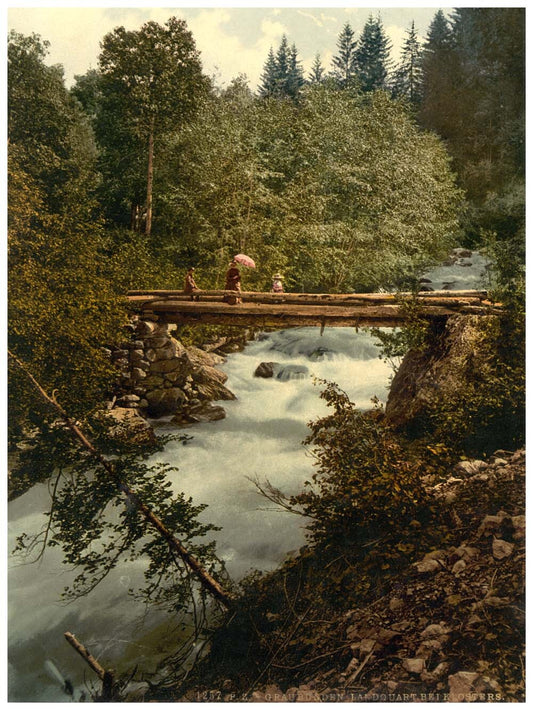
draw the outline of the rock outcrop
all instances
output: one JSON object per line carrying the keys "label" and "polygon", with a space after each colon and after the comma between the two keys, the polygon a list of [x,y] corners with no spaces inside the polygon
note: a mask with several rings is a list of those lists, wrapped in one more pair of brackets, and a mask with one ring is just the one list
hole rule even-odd
{"label": "rock outcrop", "polygon": [[486,327],[488,316],[471,316],[457,315],[449,318],[441,329],[436,331],[424,349],[412,349],[406,355],[392,381],[385,412],[387,420],[396,428],[416,428],[419,423],[426,418],[435,399],[450,398],[472,381],[473,375],[478,382],[489,376],[486,369],[491,354],[484,331],[480,328],[481,320]]}

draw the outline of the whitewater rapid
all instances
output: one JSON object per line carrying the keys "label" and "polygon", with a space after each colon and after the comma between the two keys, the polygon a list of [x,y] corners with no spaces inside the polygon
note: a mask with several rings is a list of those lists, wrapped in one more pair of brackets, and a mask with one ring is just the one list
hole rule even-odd
{"label": "whitewater rapid", "polygon": [[[321,336],[319,328],[301,328],[269,333],[248,344],[242,352],[229,355],[222,368],[228,375],[227,385],[237,400],[222,403],[227,414],[224,420],[196,425],[183,431],[192,438],[185,444],[173,441],[155,458],[179,468],[171,477],[174,490],[192,498],[195,504],[208,504],[201,518],[222,528],[214,534],[218,553],[232,578],[239,579],[252,569],[270,570],[305,543],[304,520],[299,516],[271,509],[275,506],[261,496],[251,480],[267,481],[287,494],[299,492],[314,471],[312,458],[302,443],[309,432],[307,424],[327,412],[317,380],[336,382],[359,408],[370,408],[373,396],[385,402],[392,369],[390,364],[379,358],[380,349],[372,335],[349,328],[327,328]],[[88,697],[86,683],[96,678],[63,638],[64,631],[72,631],[104,666],[123,671],[137,665],[149,672],[170,650],[162,641],[161,624],[167,624],[170,639],[175,631],[168,616],[154,609],[148,611],[128,596],[127,589],[142,581],[143,562],[128,563],[113,571],[89,596],[66,605],[60,601],[61,591],[76,575],[63,564],[59,549],[48,549],[41,563],[24,565],[12,558],[9,563],[9,701],[67,702]],[[39,484],[9,504],[9,550],[13,549],[18,534],[40,530],[45,523],[49,498],[46,484]],[[477,288],[485,269],[485,261],[476,254],[435,271],[433,288]],[[276,377],[264,379],[253,375],[260,362],[276,362]],[[73,696],[65,691],[72,685]]]}

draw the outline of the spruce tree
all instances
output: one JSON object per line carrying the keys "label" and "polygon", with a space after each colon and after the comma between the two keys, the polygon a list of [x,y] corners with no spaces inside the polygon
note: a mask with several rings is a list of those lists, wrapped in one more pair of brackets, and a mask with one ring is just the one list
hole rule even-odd
{"label": "spruce tree", "polygon": [[386,88],[389,71],[391,42],[385,35],[381,18],[374,19],[371,14],[364,27],[355,52],[355,68],[363,91],[367,92]]}
{"label": "spruce tree", "polygon": [[261,97],[269,97],[274,95],[276,91],[277,81],[277,68],[275,55],[272,47],[271,46],[261,77],[261,83],[259,87],[259,93]]}
{"label": "spruce tree", "polygon": [[287,77],[285,84],[284,93],[293,99],[297,99],[301,88],[305,82],[300,61],[297,57],[297,50],[294,43],[289,50],[289,67]]}
{"label": "spruce tree", "polygon": [[424,51],[429,54],[436,54],[442,50],[449,49],[452,43],[452,35],[450,25],[442,10],[438,9],[430,25]]}
{"label": "spruce tree", "polygon": [[422,52],[413,20],[403,45],[401,59],[394,73],[392,83],[392,92],[395,97],[405,97],[413,104],[419,104],[421,99],[422,89]]}
{"label": "spruce tree", "polygon": [[308,81],[312,84],[316,84],[321,83],[324,77],[325,71],[324,67],[322,65],[319,53],[316,53],[314,61],[310,71]]}
{"label": "spruce tree", "polygon": [[286,35],[283,35],[276,56],[277,86],[277,93],[283,93],[284,86],[289,74],[291,63],[291,54]]}
{"label": "spruce tree", "polygon": [[264,67],[259,90],[260,96],[265,97],[275,96],[296,99],[302,86],[305,82],[296,49],[295,45],[289,46],[286,35],[283,35],[276,54],[271,47]]}
{"label": "spruce tree", "polygon": [[461,71],[457,53],[454,48],[454,43],[450,24],[442,11],[438,9],[428,30],[427,39],[423,46],[422,59],[422,100],[419,115],[419,120],[423,126],[437,132],[441,137],[452,140],[459,125],[455,113],[455,107],[457,103],[457,88],[460,83],[459,78]]}
{"label": "spruce tree", "polygon": [[482,229],[491,231],[506,239],[521,232],[524,223],[525,33],[525,8],[459,8],[452,13],[449,22],[439,11],[431,25],[423,57],[424,85],[423,101],[419,116],[420,122],[446,140],[460,184],[465,188],[470,205],[466,234],[473,244],[479,240]]}
{"label": "spruce tree", "polygon": [[345,87],[355,77],[355,61],[357,41],[354,38],[354,33],[349,23],[346,22],[339,36],[337,43],[338,53],[332,60],[333,67],[332,75],[340,87]]}

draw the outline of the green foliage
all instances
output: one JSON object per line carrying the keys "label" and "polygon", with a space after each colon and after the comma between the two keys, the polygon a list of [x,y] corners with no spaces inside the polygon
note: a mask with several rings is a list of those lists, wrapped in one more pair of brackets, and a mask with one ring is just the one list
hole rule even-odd
{"label": "green foliage", "polygon": [[[457,8],[449,23],[439,10],[431,27],[424,53],[424,96],[419,117],[423,125],[436,131],[445,139],[454,161],[454,167],[471,203],[469,233],[472,243],[479,243],[480,229],[500,228],[490,223],[496,201],[506,195],[510,184],[523,183],[524,172],[525,48],[525,8]],[[506,231],[510,225],[503,225]]]}
{"label": "green foliage", "polygon": [[[90,217],[87,201],[74,205],[72,191],[65,195],[65,213],[59,214],[50,213],[46,200],[46,195],[20,166],[22,150],[13,145],[9,157],[9,232],[8,237],[9,281],[9,346],[31,369],[49,391],[56,390],[76,416],[92,408],[109,386],[114,374],[101,346],[121,337],[121,330],[126,321],[125,311],[109,277],[102,265],[104,241],[101,226]],[[34,408],[34,400],[20,376],[14,372],[10,384],[10,426],[18,431]]]}
{"label": "green foliage", "polygon": [[220,286],[230,256],[240,250],[252,255],[259,268],[245,274],[246,287],[269,288],[271,273],[282,269],[288,289],[323,291],[373,290],[381,286],[392,288],[434,260],[444,257],[454,240],[455,213],[460,193],[455,189],[444,149],[433,136],[420,133],[403,107],[379,91],[367,98],[323,84],[307,87],[296,107],[290,102],[272,100],[256,102],[242,87],[236,92],[207,100],[196,121],[185,130],[168,157],[165,183],[175,182],[176,188],[157,199],[165,202],[164,221],[169,237],[165,243],[169,253],[175,248],[175,261],[187,262],[216,271],[207,283]]}
{"label": "green foliage", "polygon": [[115,223],[140,227],[146,196],[146,179],[149,138],[153,137],[155,145],[155,173],[164,161],[165,138],[169,132],[181,128],[194,114],[198,100],[208,89],[208,80],[202,73],[199,57],[193,38],[184,21],[172,17],[162,26],[152,21],[146,23],[137,31],[127,31],[123,26],[104,36],[99,62],[99,104],[96,116],[96,132],[102,152],[100,163],[105,182],[102,199]]}
{"label": "green foliage", "polygon": [[435,441],[441,441],[449,448],[468,455],[487,455],[499,448],[512,450],[525,444],[526,375],[525,262],[523,232],[518,232],[513,239],[497,239],[494,233],[484,233],[486,252],[491,261],[491,286],[490,297],[495,301],[501,303],[505,310],[497,318],[479,318],[474,333],[475,341],[468,344],[467,353],[461,361],[454,364],[458,385],[452,392],[449,388],[432,398],[429,414],[429,427]]}
{"label": "green foliage", "polygon": [[311,433],[304,443],[310,446],[316,459],[317,471],[306,485],[307,490],[291,499],[292,505],[298,506],[310,519],[307,528],[310,541],[330,570],[329,581],[323,581],[337,593],[354,588],[359,594],[378,593],[383,584],[424,549],[428,549],[442,522],[438,508],[422,483],[422,477],[426,471],[422,460],[411,456],[398,437],[389,429],[378,408],[369,413],[361,413],[336,385],[328,383],[321,396],[332,409],[332,413],[310,424]]}
{"label": "green foliage", "polygon": [[11,31],[8,44],[8,132],[10,147],[18,146],[18,160],[20,169],[32,179],[52,211],[61,211],[66,193],[76,185],[82,185],[91,179],[90,171],[94,160],[94,144],[86,129],[81,111],[64,87],[62,69],[58,66],[47,67],[44,62],[49,44],[36,35],[27,37]]}
{"label": "green foliage", "polygon": [[155,531],[138,511],[137,506],[123,495],[123,483],[133,489],[138,497],[184,545],[188,551],[206,565],[217,566],[213,542],[203,543],[197,541],[217,527],[197,521],[199,514],[205,509],[205,505],[195,505],[181,493],[174,494],[168,476],[176,468],[162,463],[146,464],[146,458],[163,447],[168,437],[138,451],[127,442],[120,445],[117,439],[109,437],[109,427],[101,413],[86,420],[84,428],[97,448],[108,453],[113,461],[114,477],[80,445],[73,442],[71,432],[57,421],[43,430],[34,448],[21,455],[19,463],[20,470],[41,469],[39,479],[49,476],[52,499],[46,529],[35,538],[23,534],[18,541],[16,553],[32,556],[41,555],[46,547],[61,546],[64,554],[64,563],[80,571],[70,586],[65,588],[63,595],[65,599],[86,595],[118,565],[136,560],[145,560],[145,587],[129,592],[150,602],[160,604],[175,612],[187,605],[194,584],[180,559],[172,553],[165,538]]}
{"label": "green foliage", "polygon": [[405,319],[401,328],[386,329],[372,328],[370,333],[377,338],[379,347],[381,348],[380,357],[389,362],[396,371],[401,360],[410,350],[422,350],[427,343],[432,333],[432,327],[428,320],[420,317],[420,304],[415,294],[413,298],[405,297],[400,300],[400,311]]}
{"label": "green foliage", "polygon": [[426,436],[442,444],[457,455],[484,457],[499,449],[512,450],[523,445],[525,438],[525,325],[523,313],[510,306],[508,311],[500,316],[479,318],[475,324],[470,326],[466,335],[464,353],[459,357],[457,353],[449,364],[453,371],[448,381],[444,381],[428,397],[423,428]]}

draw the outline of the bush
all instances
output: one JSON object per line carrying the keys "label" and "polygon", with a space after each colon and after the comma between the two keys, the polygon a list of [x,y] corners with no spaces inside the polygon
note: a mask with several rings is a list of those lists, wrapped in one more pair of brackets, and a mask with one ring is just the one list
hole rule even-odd
{"label": "bush", "polygon": [[[360,412],[337,385],[328,383],[321,396],[332,409],[333,413],[310,424],[311,433],[304,443],[311,446],[316,460],[317,471],[306,485],[306,491],[290,499],[292,504],[299,507],[310,520],[307,528],[310,541],[317,549],[324,564],[331,564],[326,584],[336,590],[351,590],[363,595],[372,590],[372,594],[379,592],[386,581],[414,558],[419,551],[430,548],[440,526],[439,511],[423,485],[422,478],[428,471],[427,465],[422,458],[413,455],[387,424],[379,407],[367,413]],[[334,565],[337,559],[341,560],[341,565]]]}

